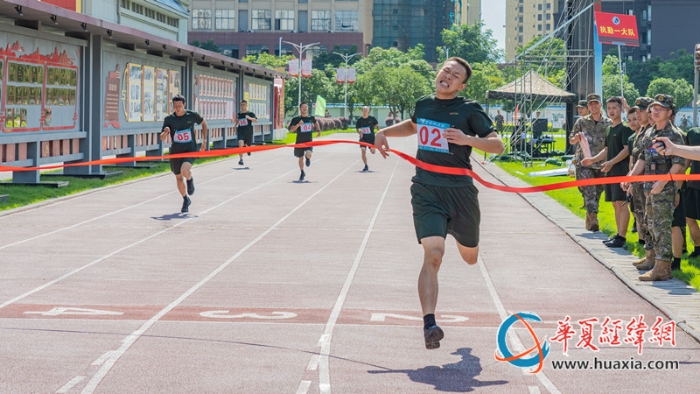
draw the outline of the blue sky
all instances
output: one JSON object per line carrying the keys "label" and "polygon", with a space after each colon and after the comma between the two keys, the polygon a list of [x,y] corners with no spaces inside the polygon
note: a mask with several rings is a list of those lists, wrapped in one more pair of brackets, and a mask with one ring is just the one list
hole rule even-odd
{"label": "blue sky", "polygon": [[506,0],[482,0],[482,19],[485,24],[485,28],[493,30],[493,36],[498,42],[498,48],[505,49],[505,6]]}

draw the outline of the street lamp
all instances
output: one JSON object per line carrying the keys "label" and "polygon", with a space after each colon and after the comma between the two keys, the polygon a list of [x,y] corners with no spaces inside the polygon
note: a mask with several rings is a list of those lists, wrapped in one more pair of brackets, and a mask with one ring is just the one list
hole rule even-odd
{"label": "street lamp", "polygon": [[319,42],[305,45],[301,44],[303,43],[298,44],[298,45],[287,41],[283,41],[286,43],[291,45],[299,52],[298,83],[298,99],[297,108],[301,102],[301,90],[302,68],[302,56],[303,52],[313,46],[320,44]]}
{"label": "street lamp", "polygon": [[347,71],[348,67],[348,61],[353,57],[359,55],[361,55],[361,53],[356,53],[351,55],[347,55],[340,53],[336,52],[332,52],[337,55],[338,55],[344,60],[345,64],[346,72],[345,71],[344,90],[344,107],[343,116],[347,118],[346,110],[347,112],[347,81],[348,75]]}

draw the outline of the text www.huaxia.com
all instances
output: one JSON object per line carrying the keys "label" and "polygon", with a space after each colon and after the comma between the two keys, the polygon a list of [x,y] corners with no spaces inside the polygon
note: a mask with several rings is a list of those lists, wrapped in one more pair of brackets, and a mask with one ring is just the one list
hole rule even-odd
{"label": "text www.huaxia.com", "polygon": [[668,360],[664,361],[658,360],[647,361],[635,360],[631,358],[628,360],[599,360],[596,356],[593,361],[571,360],[551,360],[552,367],[556,370],[679,370],[679,362]]}

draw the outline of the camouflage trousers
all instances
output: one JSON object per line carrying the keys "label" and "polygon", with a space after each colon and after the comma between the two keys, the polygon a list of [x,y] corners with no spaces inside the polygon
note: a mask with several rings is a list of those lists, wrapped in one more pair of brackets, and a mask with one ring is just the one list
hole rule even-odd
{"label": "camouflage trousers", "polygon": [[673,257],[672,250],[672,236],[671,229],[672,225],[676,193],[675,188],[667,186],[660,194],[647,194],[645,205],[646,221],[649,237],[645,239],[645,249],[653,249],[657,259],[665,261],[671,261]]}
{"label": "camouflage trousers", "polygon": [[[582,167],[577,162],[574,164],[575,168],[575,176],[576,180],[578,180],[582,179],[581,176],[581,171]],[[578,188],[579,192],[583,195],[583,188],[579,186]]]}
{"label": "camouflage trousers", "polygon": [[636,220],[638,233],[640,239],[650,239],[650,237],[646,223],[645,212],[646,199],[643,188],[643,183],[633,183],[631,186],[632,190],[632,194],[633,200],[632,204],[634,209],[633,212]]}
{"label": "camouflage trousers", "polygon": [[[584,200],[584,204],[587,212],[598,212],[599,203],[603,190],[603,185],[597,185],[593,186],[587,186],[581,187]],[[605,175],[600,170],[587,167],[580,167],[580,175],[576,178],[581,179],[603,178]]]}

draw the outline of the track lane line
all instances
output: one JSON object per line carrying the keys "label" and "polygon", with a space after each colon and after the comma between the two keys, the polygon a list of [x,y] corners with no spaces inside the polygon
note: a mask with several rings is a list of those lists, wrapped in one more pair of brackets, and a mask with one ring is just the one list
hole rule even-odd
{"label": "track lane line", "polygon": [[[217,275],[281,224],[315,197],[331,185],[353,167],[360,160],[355,160],[352,164],[318,190],[312,194],[263,232],[209,274],[171,303],[143,324],[143,325],[121,341],[122,345],[111,353],[83,390],[82,394],[88,394],[93,392],[124,353],[149,329],[165,315],[180,304],[191,295]],[[293,170],[275,179],[278,179],[294,171]],[[205,212],[215,208],[214,206]]]}

